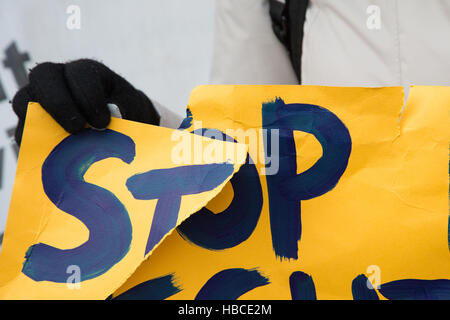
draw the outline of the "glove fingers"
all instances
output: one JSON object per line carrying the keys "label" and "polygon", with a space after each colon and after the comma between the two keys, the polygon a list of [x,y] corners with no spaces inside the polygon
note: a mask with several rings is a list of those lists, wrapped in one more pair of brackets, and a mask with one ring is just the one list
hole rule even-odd
{"label": "glove fingers", "polygon": [[34,101],[29,85],[26,85],[26,86],[22,88],[17,92],[12,100],[12,106],[13,110],[19,118],[20,119],[24,120],[25,119],[28,106],[28,103]]}
{"label": "glove fingers", "polygon": [[109,103],[113,103],[117,105],[121,113],[123,118],[134,121],[142,122],[155,125],[159,125],[160,121],[160,117],[150,100],[147,96],[140,91],[135,89],[132,86],[132,90],[119,90],[113,91],[113,93],[108,101]]}
{"label": "glove fingers", "polygon": [[78,60],[66,64],[64,68],[64,72],[68,87],[80,111],[91,126],[98,129],[103,129],[107,127],[110,121],[110,112],[107,106],[104,85],[97,64],[89,60]]}
{"label": "glove fingers", "polygon": [[32,96],[29,85],[27,85],[18,91],[15,95],[12,101],[12,107],[14,111],[18,117],[18,123],[15,130],[15,139],[16,143],[20,146],[22,138],[24,128],[24,124],[27,110],[28,106],[28,103],[35,100]]}
{"label": "glove fingers", "polygon": [[102,83],[107,103],[115,104],[119,109],[123,119],[131,120],[151,124],[159,125],[159,115],[156,111],[152,103],[145,94],[135,88],[127,81],[124,78],[112,71],[107,67],[99,62],[90,60],[97,71]]}
{"label": "glove fingers", "polygon": [[85,127],[86,121],[85,117],[78,110],[77,106],[68,88],[64,74],[64,64],[47,63],[40,64],[31,70],[29,77],[30,83],[30,89],[33,96],[42,106],[64,129],[70,133],[75,133],[79,132]]}

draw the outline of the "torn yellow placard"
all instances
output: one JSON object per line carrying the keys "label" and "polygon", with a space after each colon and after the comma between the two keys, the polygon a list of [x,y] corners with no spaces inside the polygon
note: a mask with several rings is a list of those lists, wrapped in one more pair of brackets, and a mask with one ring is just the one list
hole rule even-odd
{"label": "torn yellow placard", "polygon": [[[82,133],[70,136],[37,104],[31,103],[28,111],[2,251],[0,257],[0,299],[105,299],[127,279],[168,233],[192,213],[198,210],[217,194],[246,159],[246,145],[217,141],[179,131],[113,118],[108,130],[101,132],[87,129]],[[222,149],[231,144],[235,151],[232,158],[229,154],[214,151]],[[210,153],[199,157],[198,150]]]}
{"label": "torn yellow placard", "polygon": [[[214,128],[231,135],[239,142],[249,144],[249,153],[255,164],[243,166],[218,196],[206,207],[212,210],[194,214],[163,242],[113,296],[125,299],[139,298],[200,299],[286,299],[439,298],[448,297],[450,272],[448,225],[449,119],[450,87],[412,87],[403,113],[403,88],[343,88],[308,86],[202,86],[192,91],[185,127],[187,131]],[[375,292],[366,285],[366,277],[379,289]],[[272,140],[270,149],[264,144]],[[272,161],[265,165],[265,157]]]}

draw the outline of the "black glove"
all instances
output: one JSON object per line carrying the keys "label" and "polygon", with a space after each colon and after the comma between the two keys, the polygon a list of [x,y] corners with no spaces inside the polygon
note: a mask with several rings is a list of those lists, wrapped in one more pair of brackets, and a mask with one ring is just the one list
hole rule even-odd
{"label": "black glove", "polygon": [[160,118],[152,103],[143,92],[134,88],[129,82],[99,62],[87,59],[82,59],[64,64],[47,62],[38,65],[29,72],[29,84],[18,91],[12,101],[12,106],[19,119],[15,134],[16,141],[20,146],[28,102],[39,102],[46,111],[67,131],[73,134],[81,131],[85,126],[86,122],[91,126],[98,129],[106,128],[110,121],[110,112],[106,103],[112,103],[118,106],[123,118],[155,125],[159,125]]}

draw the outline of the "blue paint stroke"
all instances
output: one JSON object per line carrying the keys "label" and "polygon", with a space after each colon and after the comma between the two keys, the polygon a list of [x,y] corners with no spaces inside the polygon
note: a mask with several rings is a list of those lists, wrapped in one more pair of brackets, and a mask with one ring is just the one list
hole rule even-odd
{"label": "blue paint stroke", "polygon": [[186,110],[186,116],[183,120],[178,129],[186,129],[190,127],[191,127],[193,118],[193,116],[191,111],[188,107]]}
{"label": "blue paint stroke", "polygon": [[268,279],[263,276],[255,269],[250,269],[250,270],[239,268],[232,269],[228,269],[218,272],[208,280],[198,293],[195,299],[198,300],[235,300],[245,293],[258,287],[266,285],[270,283]]}
{"label": "blue paint stroke", "polygon": [[174,274],[170,274],[165,276],[160,277],[143,282],[111,299],[114,300],[162,300],[166,299],[171,296],[183,290],[179,286],[175,285]]}
{"label": "blue paint stroke", "polygon": [[[370,284],[367,277],[363,274],[359,274],[352,282],[352,291],[353,299],[356,300],[379,300],[379,298],[376,292]],[[368,285],[368,283],[370,285],[370,289]]]}
{"label": "blue paint stroke", "polygon": [[55,147],[45,161],[42,167],[42,179],[44,190],[49,199],[61,210],[73,216],[82,222],[89,231],[89,239],[77,248],[63,250],[41,243],[35,244],[28,249],[22,271],[26,275],[36,281],[49,281],[61,283],[66,282],[68,275],[66,271],[69,266],[76,265],[81,269],[81,281],[98,277],[107,271],[128,253],[132,237],[132,225],[127,211],[121,202],[109,191],[93,184],[87,183],[84,179],[84,175],[92,164],[101,160],[113,157],[118,158],[128,164],[133,161],[135,154],[135,144],[131,138],[123,134],[111,130],[99,131],[88,129],[81,133],[67,137]]}
{"label": "blue paint stroke", "polygon": [[[305,200],[320,196],[333,189],[346,169],[351,150],[351,138],[348,130],[339,118],[331,112],[319,106],[307,104],[290,104],[286,105],[282,99],[278,98],[273,102],[264,103],[262,108],[263,128],[269,130],[265,138],[266,156],[271,153],[271,129],[279,129],[279,170],[277,174],[267,176],[271,228],[273,248],[277,257],[298,259],[298,242],[301,237],[301,213],[300,200]],[[314,135],[321,145],[323,150],[323,155],[313,166],[301,174],[297,174],[296,151],[293,130],[306,132]]]}
{"label": "blue paint stroke", "polygon": [[405,279],[390,282],[381,285],[379,290],[382,295],[388,299],[395,300],[450,300],[450,280],[446,279],[430,280]]}
{"label": "blue paint stroke", "polygon": [[145,252],[145,254],[151,251],[156,244],[172,229],[176,226],[182,195],[196,194],[212,190],[225,181],[234,171],[234,165],[229,163],[216,163],[218,164],[195,165],[175,167],[175,168],[151,170],[147,172],[134,175],[127,180],[126,184],[128,189],[136,199],[143,200],[147,200],[158,199]]}
{"label": "blue paint stroke", "polygon": [[315,286],[312,277],[309,275],[300,271],[297,271],[292,273],[289,279],[290,288],[292,300],[317,300]]}
{"label": "blue paint stroke", "polygon": [[[233,247],[243,242],[248,239],[255,229],[260,216],[263,202],[262,191],[258,171],[248,155],[245,163],[230,181],[234,191],[234,196],[232,201],[228,207],[223,211],[215,214],[208,209],[204,208],[192,215],[177,228],[178,233],[186,240],[201,247],[211,250],[221,250]],[[222,141],[235,141],[234,139],[217,130],[215,137],[222,137]],[[200,129],[193,132],[202,135],[206,132],[211,133],[211,129]]]}

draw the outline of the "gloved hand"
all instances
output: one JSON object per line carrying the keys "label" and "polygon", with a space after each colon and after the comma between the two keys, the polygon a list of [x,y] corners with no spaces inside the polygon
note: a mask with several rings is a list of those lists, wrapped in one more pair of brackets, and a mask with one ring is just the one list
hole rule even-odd
{"label": "gloved hand", "polygon": [[20,146],[28,102],[39,102],[52,117],[67,131],[73,134],[81,131],[87,123],[93,128],[102,129],[106,128],[110,121],[110,112],[106,103],[112,103],[117,105],[123,118],[155,125],[159,125],[160,118],[152,103],[142,91],[136,89],[123,78],[101,63],[93,60],[83,59],[63,64],[46,62],[38,65],[29,72],[29,84],[17,92],[12,101],[12,106],[19,119],[15,134],[16,141]]}

